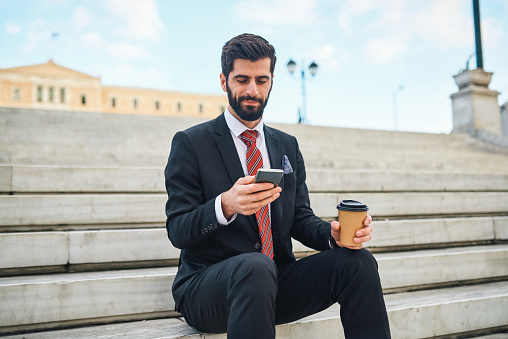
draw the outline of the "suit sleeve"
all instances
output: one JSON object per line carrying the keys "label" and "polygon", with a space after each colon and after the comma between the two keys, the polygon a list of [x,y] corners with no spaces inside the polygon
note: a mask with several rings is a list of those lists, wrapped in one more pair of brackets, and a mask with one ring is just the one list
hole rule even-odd
{"label": "suit sleeve", "polygon": [[168,199],[166,205],[166,213],[167,217],[166,226],[168,233],[168,237],[174,246],[181,249],[197,244],[205,239],[217,229],[220,227],[215,216],[215,199],[204,201],[204,194],[202,184],[202,179],[192,143],[188,135],[184,132],[178,132],[173,139],[170,153],[167,165],[165,169],[165,182]]}
{"label": "suit sleeve", "polygon": [[331,227],[329,222],[324,221],[315,215],[310,205],[309,193],[306,183],[306,175],[304,161],[303,157],[299,149],[297,142],[295,138],[297,156],[296,185],[295,209],[294,211],[293,224],[291,232],[292,237],[299,241],[303,244],[316,250],[322,251],[330,249],[329,242],[329,237],[331,233]]}

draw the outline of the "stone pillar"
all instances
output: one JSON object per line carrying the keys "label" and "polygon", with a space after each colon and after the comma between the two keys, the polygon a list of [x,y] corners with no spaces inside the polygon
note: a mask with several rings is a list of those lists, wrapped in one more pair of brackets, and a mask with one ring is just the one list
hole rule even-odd
{"label": "stone pillar", "polygon": [[503,136],[508,137],[508,101],[501,105],[501,120],[502,130]]}
{"label": "stone pillar", "polygon": [[499,92],[492,90],[488,88],[493,73],[486,72],[482,69],[478,68],[477,69],[464,71],[454,76],[455,81],[459,88],[459,91],[451,95],[453,116],[453,128],[452,133],[466,133],[474,136],[480,130],[497,135],[502,136],[500,108],[497,99]]}

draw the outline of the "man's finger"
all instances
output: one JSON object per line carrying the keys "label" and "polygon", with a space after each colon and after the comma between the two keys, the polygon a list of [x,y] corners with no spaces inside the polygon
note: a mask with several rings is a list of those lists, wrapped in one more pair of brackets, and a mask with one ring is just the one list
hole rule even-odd
{"label": "man's finger", "polygon": [[335,231],[339,231],[340,227],[340,223],[337,221],[332,221],[331,224],[332,229]]}
{"label": "man's finger", "polygon": [[366,226],[358,231],[354,234],[358,237],[366,236],[372,233],[373,229],[372,226]]}
{"label": "man's finger", "polygon": [[372,221],[372,217],[370,215],[366,215],[368,216],[364,219],[364,225],[366,226],[370,225]]}
{"label": "man's finger", "polygon": [[244,176],[246,177],[239,178],[236,183],[236,184],[245,185],[251,184],[254,180],[255,176]]}

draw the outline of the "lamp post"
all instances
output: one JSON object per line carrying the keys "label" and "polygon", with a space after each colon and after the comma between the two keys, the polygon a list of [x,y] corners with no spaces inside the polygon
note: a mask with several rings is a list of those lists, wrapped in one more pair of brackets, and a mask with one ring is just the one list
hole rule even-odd
{"label": "lamp post", "polygon": [[[307,110],[306,105],[306,100],[305,77],[305,71],[303,67],[303,61],[301,66],[302,100],[302,105],[298,112],[298,116],[299,118],[298,123],[305,123]],[[318,66],[314,61],[309,65],[308,70],[313,78],[317,72]],[[288,71],[291,75],[295,72],[296,66],[296,61],[290,60],[287,64]]]}

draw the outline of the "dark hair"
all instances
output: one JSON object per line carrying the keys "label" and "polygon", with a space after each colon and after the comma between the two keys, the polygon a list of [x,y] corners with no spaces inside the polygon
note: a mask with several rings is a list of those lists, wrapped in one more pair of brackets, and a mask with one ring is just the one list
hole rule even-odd
{"label": "dark hair", "polygon": [[253,34],[245,33],[233,38],[224,44],[222,51],[221,60],[222,72],[225,76],[227,81],[230,72],[233,70],[233,64],[236,59],[242,59],[254,62],[266,58],[270,58],[271,61],[270,66],[270,71],[273,76],[276,61],[275,50],[273,46],[268,41],[261,37]]}

